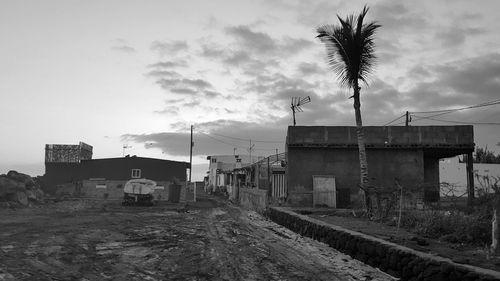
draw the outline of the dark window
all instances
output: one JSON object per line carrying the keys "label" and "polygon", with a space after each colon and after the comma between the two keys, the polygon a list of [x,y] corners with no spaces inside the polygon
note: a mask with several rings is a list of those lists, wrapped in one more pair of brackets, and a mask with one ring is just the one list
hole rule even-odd
{"label": "dark window", "polygon": [[141,169],[132,169],[131,179],[132,178],[141,178]]}

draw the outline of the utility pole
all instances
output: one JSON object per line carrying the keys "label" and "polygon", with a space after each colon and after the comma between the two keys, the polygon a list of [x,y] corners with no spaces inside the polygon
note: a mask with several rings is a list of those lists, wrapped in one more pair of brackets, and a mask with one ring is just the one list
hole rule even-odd
{"label": "utility pole", "polygon": [[251,165],[252,163],[252,144],[251,139],[249,140],[250,144],[249,149],[250,161],[249,161]]}
{"label": "utility pole", "polygon": [[411,118],[408,111],[406,111],[406,117],[405,126],[408,127],[409,125],[410,120],[411,122]]}
{"label": "utility pole", "polygon": [[189,182],[191,182],[192,168],[192,150],[194,145],[193,140],[193,125],[191,125],[190,142],[190,164],[189,169],[190,167],[189,178]]}
{"label": "utility pole", "polygon": [[[192,152],[194,144],[193,139],[193,125],[191,125],[190,140],[190,154],[189,171],[189,182],[191,185],[192,177]],[[194,200],[196,203],[196,183],[194,186]]]}

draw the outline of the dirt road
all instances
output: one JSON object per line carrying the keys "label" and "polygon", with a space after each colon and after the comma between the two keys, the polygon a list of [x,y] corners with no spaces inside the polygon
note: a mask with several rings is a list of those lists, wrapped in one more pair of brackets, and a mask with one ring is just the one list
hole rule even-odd
{"label": "dirt road", "polygon": [[41,208],[18,210],[0,210],[0,280],[394,280],[390,276],[340,253],[321,243],[300,236],[262,217],[256,213],[243,210],[219,199],[206,197],[199,202],[178,210],[172,210],[172,206],[138,207],[121,207],[118,202],[102,204],[75,201],[59,203]]}

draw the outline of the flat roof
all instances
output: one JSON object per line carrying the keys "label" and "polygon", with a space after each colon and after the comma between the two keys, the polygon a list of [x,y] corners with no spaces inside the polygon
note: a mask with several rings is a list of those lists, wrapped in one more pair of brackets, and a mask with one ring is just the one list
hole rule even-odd
{"label": "flat roof", "polygon": [[[363,128],[365,139],[365,144],[367,148],[391,149],[417,149],[421,148],[430,153],[442,155],[454,155],[463,154],[474,150],[474,145],[473,126],[469,125],[460,125],[458,126],[367,126]],[[287,147],[319,147],[342,148],[357,148],[357,128],[353,126],[289,126],[286,141]]]}

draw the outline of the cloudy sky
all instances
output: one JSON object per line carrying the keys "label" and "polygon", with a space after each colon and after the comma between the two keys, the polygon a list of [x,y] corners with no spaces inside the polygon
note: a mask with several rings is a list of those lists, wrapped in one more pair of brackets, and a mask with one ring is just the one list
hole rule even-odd
{"label": "cloudy sky", "polygon": [[[12,169],[35,175],[43,175],[44,147],[46,143],[76,144],[82,141],[94,146],[94,158],[121,157],[126,144],[125,154],[185,161],[189,159],[189,126],[195,125],[194,179],[200,180],[206,169],[206,154],[248,154],[249,138],[255,146],[254,154],[267,155],[283,150],[287,126],[292,124],[290,98],[311,96],[312,102],[303,106],[303,112],[297,114],[297,125],[355,125],[349,89],[339,88],[335,75],[328,68],[324,46],[315,37],[315,29],[322,24],[338,23],[336,17],[359,12],[365,3],[360,1],[214,0],[155,1],[123,0],[90,1],[86,0],[1,0],[0,5],[0,130],[0,174]],[[367,20],[381,24],[376,40],[378,61],[368,85],[362,87],[362,112],[365,125],[383,125],[409,111],[415,112],[460,108],[500,99],[500,3],[496,1],[371,1]],[[459,123],[475,123],[475,143],[500,153],[500,105],[458,111],[432,118]],[[432,115],[416,112],[411,125],[437,125],[456,124],[420,118]]]}

